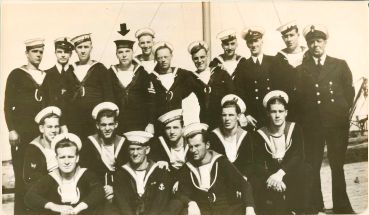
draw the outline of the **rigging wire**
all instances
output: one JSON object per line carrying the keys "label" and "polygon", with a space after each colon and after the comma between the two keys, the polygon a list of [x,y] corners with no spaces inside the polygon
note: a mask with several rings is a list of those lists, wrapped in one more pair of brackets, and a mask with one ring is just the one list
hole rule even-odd
{"label": "rigging wire", "polygon": [[103,57],[107,47],[110,42],[111,37],[113,32],[116,27],[116,25],[121,13],[122,12],[125,5],[126,4],[122,3],[119,10],[117,15],[114,21],[114,23],[111,29],[108,39],[106,41],[101,55],[99,61],[101,61],[102,57]]}
{"label": "rigging wire", "polygon": [[157,15],[158,12],[162,5],[162,1],[157,8],[152,18],[149,23],[149,27],[151,27],[152,24]]}
{"label": "rigging wire", "polygon": [[279,21],[279,24],[282,25],[283,24],[280,17],[278,10],[276,7],[274,0],[272,0],[272,4],[275,11],[277,17]]}

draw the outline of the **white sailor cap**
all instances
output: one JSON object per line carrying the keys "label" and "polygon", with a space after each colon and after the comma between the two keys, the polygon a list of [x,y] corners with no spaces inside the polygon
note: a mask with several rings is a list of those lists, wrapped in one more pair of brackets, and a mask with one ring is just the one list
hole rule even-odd
{"label": "white sailor cap", "polygon": [[57,117],[61,117],[61,109],[55,106],[49,106],[43,109],[36,115],[34,119],[37,124],[39,124],[47,117],[52,115],[56,115]]}
{"label": "white sailor cap", "polygon": [[66,51],[70,51],[74,49],[74,47],[69,37],[60,37],[54,40],[55,48],[56,50],[56,48],[60,48],[66,50]]}
{"label": "white sailor cap", "polygon": [[233,29],[227,29],[222,31],[217,34],[217,38],[221,40],[223,42],[232,41],[230,40],[236,39],[236,31]]}
{"label": "white sailor cap", "polygon": [[80,35],[74,37],[74,38],[71,39],[71,41],[74,45],[75,47],[82,43],[87,41],[91,41],[91,33],[88,33]]}
{"label": "white sailor cap", "polygon": [[119,114],[119,109],[117,105],[111,102],[102,102],[95,106],[93,110],[92,111],[92,116],[95,121],[97,117],[100,112],[104,110],[110,110],[115,112],[117,117]]}
{"label": "white sailor cap", "polygon": [[188,125],[184,128],[183,134],[185,138],[192,136],[196,134],[202,133],[203,131],[207,131],[209,126],[206,124],[198,122],[194,123],[192,123]]}
{"label": "white sailor cap", "polygon": [[144,131],[132,131],[124,133],[124,135],[128,140],[130,145],[141,145],[143,146],[148,145],[150,139],[154,137],[153,136],[151,133]]}
{"label": "white sailor cap", "polygon": [[263,100],[263,105],[265,109],[267,106],[268,101],[273,98],[279,97],[283,98],[286,102],[287,104],[289,100],[288,94],[283,91],[279,90],[273,90],[275,91],[270,91],[270,92],[266,94]]}
{"label": "white sailor cap", "polygon": [[246,110],[246,105],[242,99],[238,96],[233,94],[229,94],[225,96],[224,96],[221,101],[221,103],[222,107],[224,103],[228,101],[235,101],[238,106],[240,109],[241,113],[244,113]]}
{"label": "white sailor cap", "polygon": [[173,47],[170,43],[162,41],[155,43],[152,48],[154,54],[156,54],[156,52],[159,48],[163,48],[164,47],[169,49],[171,53],[172,51],[173,53]]}
{"label": "white sailor cap", "polygon": [[313,38],[323,38],[324,40],[328,39],[329,35],[328,31],[326,27],[320,24],[313,24],[315,25],[310,25],[306,26],[303,32],[303,34],[305,38],[307,41]]}
{"label": "white sailor cap", "polygon": [[158,122],[159,121],[165,125],[168,124],[168,123],[178,119],[182,119],[183,115],[183,110],[181,109],[174,109],[176,110],[172,110],[162,115],[158,118]]}
{"label": "white sailor cap", "polygon": [[55,148],[57,144],[61,142],[66,140],[72,142],[77,145],[77,150],[80,151],[82,147],[82,143],[80,138],[76,135],[72,133],[62,133],[58,135],[51,141],[51,147],[55,152]]}
{"label": "white sailor cap", "polygon": [[154,39],[155,35],[155,32],[150,28],[146,27],[144,28],[138,29],[135,34],[135,36],[138,40],[141,36],[145,35],[149,35],[153,37]]}
{"label": "white sailor cap", "polygon": [[294,20],[289,22],[288,22],[282,25],[275,30],[279,31],[282,35],[294,29],[298,30],[296,29],[298,29],[297,25],[296,20]]}
{"label": "white sailor cap", "polygon": [[241,36],[244,40],[248,41],[257,39],[262,38],[265,32],[265,31],[262,27],[258,26],[249,26],[251,27],[247,27],[241,32]]}
{"label": "white sailor cap", "polygon": [[191,43],[190,44],[188,47],[188,51],[191,55],[194,54],[194,53],[196,49],[196,52],[203,48],[207,53],[209,48],[209,47],[207,43],[204,41],[195,41]]}
{"label": "white sailor cap", "polygon": [[32,38],[34,39],[29,39],[24,42],[26,46],[26,49],[29,50],[36,48],[44,47],[45,46],[44,43],[44,39],[42,38]]}

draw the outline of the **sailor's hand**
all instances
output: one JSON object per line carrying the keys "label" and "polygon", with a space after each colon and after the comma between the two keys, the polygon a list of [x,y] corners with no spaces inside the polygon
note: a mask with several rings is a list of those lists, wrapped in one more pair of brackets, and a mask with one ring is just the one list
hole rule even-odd
{"label": "sailor's hand", "polygon": [[250,207],[246,207],[246,210],[245,215],[255,215],[255,213],[254,208],[249,206]]}
{"label": "sailor's hand", "polygon": [[70,212],[73,208],[72,206],[68,205],[61,205],[50,202],[49,202],[45,205],[45,209],[48,209],[54,212],[56,212],[64,215],[65,214],[70,214]]}
{"label": "sailor's hand", "polygon": [[280,185],[282,181],[285,174],[285,172],[281,169],[279,170],[275,173],[270,176],[267,180],[267,187],[270,188],[274,188],[272,189],[276,188],[276,191],[281,190],[279,189],[283,186],[281,185]]}
{"label": "sailor's hand", "polygon": [[109,200],[113,198],[113,187],[109,185],[105,185],[104,187],[105,197],[108,201]]}
{"label": "sailor's hand", "polygon": [[188,203],[188,215],[201,215],[200,209],[199,208],[196,202],[192,201]]}
{"label": "sailor's hand", "polygon": [[164,168],[169,171],[170,171],[169,165],[168,162],[164,161],[157,161],[158,166],[160,169],[164,169]]}
{"label": "sailor's hand", "polygon": [[15,130],[11,130],[9,133],[9,142],[11,146],[15,146],[19,145],[20,141],[20,138],[18,134]]}
{"label": "sailor's hand", "polygon": [[88,205],[86,203],[82,202],[80,203],[76,206],[73,208],[72,209],[70,212],[70,215],[76,215],[80,213],[82,211],[88,208]]}

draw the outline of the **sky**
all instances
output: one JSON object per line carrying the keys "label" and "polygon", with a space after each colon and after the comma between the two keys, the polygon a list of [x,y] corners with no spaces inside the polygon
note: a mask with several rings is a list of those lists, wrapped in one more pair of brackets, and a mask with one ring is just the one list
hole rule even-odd
{"label": "sky", "polygon": [[[77,1],[70,2],[28,1],[18,2],[2,1],[1,10],[1,41],[0,106],[2,110],[6,79],[10,71],[26,63],[24,40],[40,37],[45,39],[45,48],[44,55],[40,68],[47,69],[55,64],[54,46],[53,42],[56,38],[64,36],[72,37],[85,33],[92,33],[93,49],[92,58],[102,62],[107,67],[117,63],[114,40],[120,39],[121,35],[117,33],[120,23],[126,23],[130,31],[126,38],[134,40],[134,32],[141,27],[150,27],[156,31],[155,41],[169,41],[174,47],[174,55],[172,64],[191,70],[195,69],[186,48],[193,41],[202,39],[202,2],[158,2],[154,1],[138,2],[99,2]],[[366,2],[356,1],[352,2],[344,1],[339,2],[279,1],[251,1],[226,2],[217,1],[211,3],[211,52],[213,57],[222,52],[220,41],[216,38],[216,34],[225,29],[234,28],[238,35],[238,54],[249,58],[250,54],[245,43],[239,36],[242,29],[248,26],[261,26],[265,29],[264,42],[264,53],[274,55],[285,46],[279,34],[275,29],[281,24],[292,20],[296,20],[301,32],[305,25],[319,23],[327,26],[330,36],[328,41],[327,50],[328,55],[346,60],[353,73],[354,82],[357,86],[361,77],[367,75],[369,50],[368,45],[368,6]],[[0,140],[2,144],[2,160],[10,158],[8,139],[8,132],[4,118],[3,111],[0,111]],[[136,43],[133,50],[139,55],[140,51]],[[300,40],[302,45],[307,46],[301,34]],[[71,61],[76,61],[75,53]]]}

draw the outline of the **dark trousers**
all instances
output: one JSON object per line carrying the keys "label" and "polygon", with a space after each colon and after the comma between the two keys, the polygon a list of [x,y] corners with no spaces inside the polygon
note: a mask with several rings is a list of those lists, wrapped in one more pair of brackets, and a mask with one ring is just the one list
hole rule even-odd
{"label": "dark trousers", "polygon": [[333,210],[337,213],[348,213],[353,211],[346,191],[346,185],[344,171],[343,169],[348,142],[348,136],[349,128],[348,126],[336,127],[325,127],[318,125],[303,126],[305,146],[306,160],[312,167],[313,174],[312,172],[313,183],[311,192],[311,208],[312,212],[322,211],[324,207],[323,197],[321,187],[320,171],[323,158],[325,144],[327,144],[327,153],[332,175],[332,188]]}
{"label": "dark trousers", "polygon": [[13,167],[15,182],[14,205],[14,215],[23,215],[27,213],[25,203],[24,205],[25,186],[23,178],[24,153],[25,151],[26,146],[38,135],[32,132],[18,132],[18,133],[20,137],[20,143],[17,147],[13,146],[11,148],[12,163]]}

